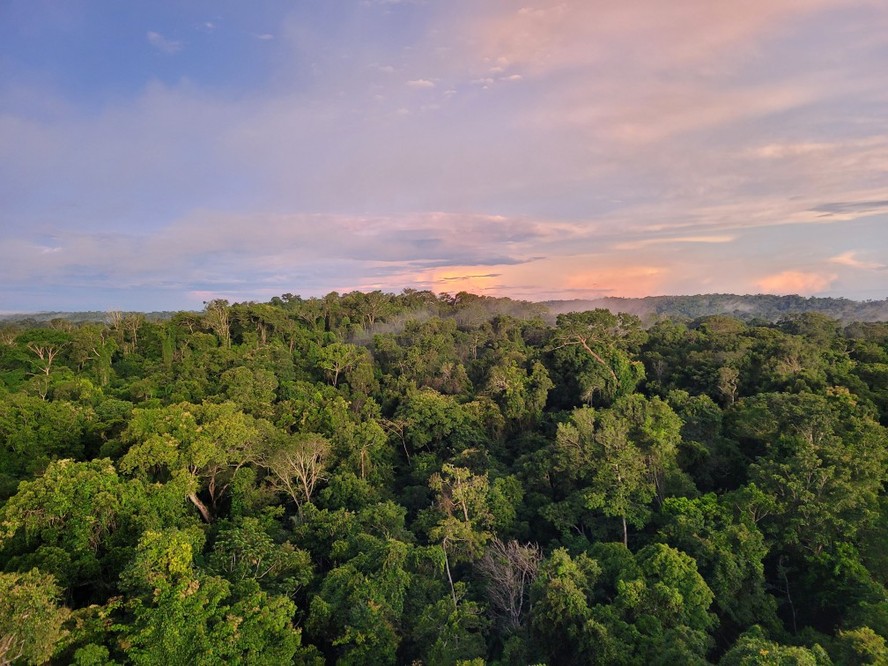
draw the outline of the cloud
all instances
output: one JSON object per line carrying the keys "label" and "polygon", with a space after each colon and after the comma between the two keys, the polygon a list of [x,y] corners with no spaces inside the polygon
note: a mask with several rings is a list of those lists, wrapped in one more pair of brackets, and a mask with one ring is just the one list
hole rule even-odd
{"label": "cloud", "polygon": [[562,277],[559,286],[561,290],[576,295],[599,295],[603,293],[617,293],[622,296],[637,297],[661,293],[664,282],[668,277],[669,271],[662,266],[644,265],[609,265],[603,264],[591,269],[585,268],[577,272],[570,271]]}
{"label": "cloud", "polygon": [[811,210],[822,213],[826,216],[836,216],[845,217],[849,215],[862,215],[888,211],[888,200],[880,200],[876,201],[848,201],[828,203],[817,206]]}
{"label": "cloud", "polygon": [[475,279],[488,279],[501,277],[503,273],[486,273],[488,274],[470,275],[444,276],[439,278],[439,282],[444,282],[459,281]]}
{"label": "cloud", "polygon": [[151,31],[147,31],[146,37],[149,44],[161,52],[170,55],[177,53],[183,49],[183,42],[168,39],[159,33]]}
{"label": "cloud", "polygon": [[[554,296],[572,289],[627,292],[746,289],[826,256],[824,248],[872,248],[887,239],[876,218],[888,214],[888,126],[883,55],[888,9],[880,3],[851,0],[755,0],[743,7],[700,0],[550,1],[461,2],[408,7],[410,21],[343,2],[330,5],[328,30],[312,12],[291,3],[285,15],[264,14],[262,44],[242,45],[245,61],[206,80],[195,67],[188,79],[155,81],[133,94],[73,96],[44,82],[0,83],[4,112],[0,117],[0,275],[22,293],[31,280],[49,285],[80,284],[93,291],[104,274],[125,285],[168,285],[170,276],[236,290],[231,275],[266,288],[290,282],[285,291],[360,284],[431,284],[446,277],[485,278],[484,289],[520,288]],[[861,269],[887,257],[862,252],[838,254],[827,267],[842,275],[835,289],[871,287],[876,276]],[[176,53],[186,45],[150,32],[148,42],[161,52]],[[620,273],[625,263],[659,272]],[[248,92],[233,70],[253,75]],[[761,252],[781,238],[780,250]],[[261,53],[261,70],[248,53]]]}
{"label": "cloud", "polygon": [[812,0],[802,3],[791,0],[753,0],[742,5],[701,0],[675,0],[666,4],[656,0],[637,0],[621,3],[580,0],[538,0],[531,8],[519,2],[502,2],[503,11],[483,13],[474,26],[476,42],[482,55],[492,60],[503,58],[536,74],[598,64],[621,64],[630,69],[640,62],[659,71],[704,64],[711,70],[719,66],[719,59],[742,60],[756,55],[756,42],[795,25],[803,19],[837,7],[866,6],[866,1],[850,2],[843,0]]}
{"label": "cloud", "polygon": [[831,263],[848,267],[867,270],[880,270],[885,268],[886,266],[877,262],[869,261],[864,261],[857,258],[858,252],[854,251],[848,251],[832,257],[828,261]]}
{"label": "cloud", "polygon": [[705,235],[703,236],[689,236],[650,238],[638,240],[623,242],[614,245],[614,249],[621,250],[634,250],[655,245],[674,244],[686,244],[690,243],[701,244],[717,244],[730,243],[736,240],[736,236],[732,235]]}
{"label": "cloud", "polygon": [[838,277],[834,274],[828,274],[788,270],[762,278],[755,284],[766,293],[810,295],[826,291]]}

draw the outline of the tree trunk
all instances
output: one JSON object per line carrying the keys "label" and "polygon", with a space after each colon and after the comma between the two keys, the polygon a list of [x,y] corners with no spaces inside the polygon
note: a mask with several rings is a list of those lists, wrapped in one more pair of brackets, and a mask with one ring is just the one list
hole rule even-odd
{"label": "tree trunk", "polygon": [[449,562],[446,550],[446,539],[442,544],[442,548],[444,555],[446,572],[450,586],[455,610],[458,610],[458,604],[453,581],[449,565]]}
{"label": "tree trunk", "polygon": [[192,493],[188,495],[188,499],[196,506],[205,522],[208,523],[212,523],[212,518],[210,512],[208,508],[198,497],[196,493]]}
{"label": "tree trunk", "polygon": [[622,520],[623,532],[623,540],[624,546],[628,547],[628,538],[627,523],[625,515],[621,516]]}

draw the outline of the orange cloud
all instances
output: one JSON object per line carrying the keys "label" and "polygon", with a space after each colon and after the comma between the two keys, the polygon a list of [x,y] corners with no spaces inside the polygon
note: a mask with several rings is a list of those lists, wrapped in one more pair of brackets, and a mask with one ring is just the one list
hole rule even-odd
{"label": "orange cloud", "polygon": [[821,292],[827,289],[837,277],[835,274],[828,274],[794,271],[785,271],[762,278],[756,284],[759,288],[768,293],[785,294],[795,294],[806,295]]}
{"label": "orange cloud", "polygon": [[607,292],[612,295],[629,297],[644,296],[660,293],[666,275],[663,269],[652,266],[618,266],[616,267],[603,267],[596,269],[567,275],[564,280],[564,288],[571,291]]}

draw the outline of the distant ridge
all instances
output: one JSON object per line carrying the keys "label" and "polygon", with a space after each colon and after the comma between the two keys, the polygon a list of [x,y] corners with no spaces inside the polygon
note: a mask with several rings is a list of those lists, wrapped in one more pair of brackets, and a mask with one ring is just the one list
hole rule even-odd
{"label": "distant ridge", "polygon": [[[506,314],[521,319],[540,317],[553,320],[557,314],[601,308],[635,315],[647,322],[660,318],[690,320],[713,315],[730,315],[746,321],[754,320],[775,322],[788,316],[811,312],[819,313],[846,323],[888,321],[888,299],[863,301],[839,298],[767,295],[705,294],[685,296],[654,296],[639,298],[607,297],[592,299],[552,300],[537,303],[500,297],[483,297],[462,293],[453,302],[455,309],[446,316],[454,316],[463,324],[476,324],[493,316]],[[107,311],[92,311],[74,312],[51,311],[35,313],[0,313],[0,323],[48,324],[54,320],[62,320],[75,323],[106,321],[108,315]],[[174,310],[142,313],[150,321],[168,320],[175,315]]]}
{"label": "distant ridge", "polygon": [[[0,322],[32,322],[37,324],[46,323],[56,320],[64,320],[73,323],[102,322],[107,319],[109,311],[82,311],[76,312],[46,311],[33,313],[0,313]],[[161,311],[157,312],[139,313],[144,315],[148,321],[164,321],[170,319],[175,315],[177,311]],[[125,314],[131,314],[128,310]]]}
{"label": "distant ridge", "polygon": [[733,316],[747,321],[754,320],[777,321],[790,315],[815,312],[846,322],[888,321],[888,299],[871,301],[856,301],[846,298],[804,297],[797,295],[782,296],[765,294],[747,295],[725,294],[702,294],[687,296],[655,296],[639,298],[608,297],[588,300],[579,299],[547,301],[543,303],[553,314],[602,308],[617,312],[633,314],[643,319],[658,317],[692,320],[701,317],[721,314]]}

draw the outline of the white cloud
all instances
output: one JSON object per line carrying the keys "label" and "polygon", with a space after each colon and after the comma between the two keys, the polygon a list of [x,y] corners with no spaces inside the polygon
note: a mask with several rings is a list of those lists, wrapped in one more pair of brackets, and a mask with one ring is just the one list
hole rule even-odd
{"label": "white cloud", "polygon": [[182,42],[168,39],[159,33],[150,31],[145,35],[149,44],[161,52],[170,55],[177,53],[182,50],[183,46]]}
{"label": "white cloud", "polygon": [[434,88],[436,84],[432,81],[427,79],[416,79],[408,81],[406,85],[412,88],[423,89],[427,89]]}

